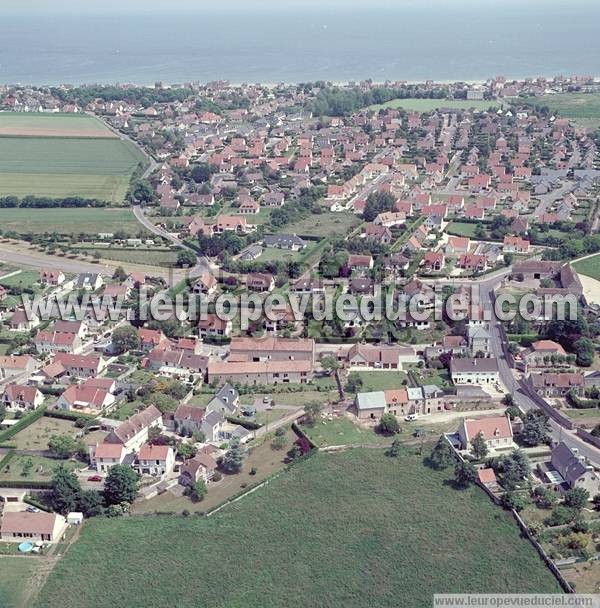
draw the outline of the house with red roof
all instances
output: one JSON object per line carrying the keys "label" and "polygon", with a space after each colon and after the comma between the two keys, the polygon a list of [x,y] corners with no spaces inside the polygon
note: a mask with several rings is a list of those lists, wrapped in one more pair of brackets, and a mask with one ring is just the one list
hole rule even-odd
{"label": "house with red roof", "polygon": [[134,467],[140,475],[161,476],[168,474],[173,470],[175,463],[175,454],[173,448],[168,445],[156,445],[144,444],[139,450]]}
{"label": "house with red roof", "polygon": [[481,434],[486,443],[488,449],[498,450],[514,448],[512,426],[508,416],[494,416],[490,417],[475,419],[463,419],[459,427],[458,432],[462,449],[470,449],[472,440],[476,437]]}
{"label": "house with red roof", "polygon": [[34,386],[29,386],[14,384],[9,384],[4,387],[0,402],[8,411],[15,412],[20,412],[37,409],[44,402],[44,395]]}

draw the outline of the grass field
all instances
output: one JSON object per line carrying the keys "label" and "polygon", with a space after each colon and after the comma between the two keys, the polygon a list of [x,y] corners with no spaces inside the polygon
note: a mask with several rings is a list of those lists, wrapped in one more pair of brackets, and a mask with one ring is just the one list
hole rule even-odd
{"label": "grass field", "polygon": [[348,213],[324,212],[318,215],[312,215],[298,222],[292,223],[287,225],[276,232],[278,233],[303,235],[319,237],[338,236],[343,236],[359,225],[361,221],[355,214]]}
{"label": "grass field", "polygon": [[71,114],[30,113],[14,112],[0,112],[0,137],[10,136],[31,137],[70,137],[93,138],[117,138],[117,135],[96,118],[86,114],[75,115]]}
{"label": "grass field", "polygon": [[0,481],[50,481],[52,478],[57,467],[63,464],[67,469],[72,470],[85,467],[85,463],[64,460],[60,460],[37,456],[15,455],[7,465],[0,470]]}
{"label": "grass field", "polygon": [[177,251],[165,250],[129,249],[115,247],[111,248],[101,247],[103,248],[75,247],[80,251],[92,255],[96,252],[104,259],[120,262],[124,262],[141,264],[154,266],[173,267],[177,265]]}
{"label": "grass field", "polygon": [[398,99],[387,102],[383,104],[376,104],[368,107],[367,109],[376,111],[389,108],[395,109],[400,108],[411,111],[426,112],[441,108],[454,109],[464,109],[487,110],[491,107],[496,108],[500,105],[497,101],[477,100],[466,100],[422,99],[413,98],[409,99]]}
{"label": "grass field", "polygon": [[27,583],[31,580],[41,564],[38,558],[34,556],[20,557],[12,557],[2,556],[0,559],[0,605],[4,608],[21,608],[25,599],[26,587]]}
{"label": "grass field", "polygon": [[104,232],[115,232],[119,230],[124,230],[134,236],[143,229],[129,208],[76,208],[44,209],[20,208],[1,208],[0,213],[0,224],[4,231],[16,231],[20,233],[32,233],[39,234],[56,232],[60,234],[96,234]]}
{"label": "grass field", "polygon": [[403,384],[401,383],[408,377],[405,373],[398,371],[359,371],[357,372],[350,372],[357,374],[361,379],[363,383],[361,391],[379,391],[391,389],[397,389],[402,388]]}
{"label": "grass field", "polygon": [[571,119],[578,123],[582,126],[593,129],[600,127],[600,93],[566,93],[539,97],[531,97],[518,101],[533,105],[548,106],[552,112],[557,112],[563,117]]}
{"label": "grass field", "polygon": [[572,266],[579,273],[588,276],[597,280],[600,280],[600,253],[588,258],[573,263]]}
{"label": "grass field", "polygon": [[454,222],[450,222],[446,229],[446,232],[453,235],[474,238],[476,230],[478,224],[474,223],[452,221]]}
{"label": "grass field", "polygon": [[[523,539],[510,515],[492,504],[478,488],[458,492],[445,482],[449,474],[427,470],[418,457],[406,451],[397,459],[386,458],[381,450],[354,450],[339,454],[319,454],[303,462],[248,497],[229,506],[211,518],[169,516],[89,520],[78,540],[56,566],[33,606],[44,608],[171,606],[186,608],[201,606],[274,608],[294,605],[349,608],[365,606],[419,608],[430,605],[433,592],[560,592],[559,586],[527,540]],[[161,571],[148,567],[150,555]]]}
{"label": "grass field", "polygon": [[12,195],[22,197],[29,195],[56,197],[79,196],[119,203],[123,201],[133,171],[145,159],[140,151],[130,142],[117,137],[100,122],[88,116],[16,114],[0,114],[0,196]]}
{"label": "grass field", "polygon": [[65,434],[74,435],[76,428],[73,422],[65,420],[43,416],[37,420],[14,436],[10,441],[15,444],[16,449],[23,450],[46,450],[48,447],[48,441],[52,435],[56,435]]}

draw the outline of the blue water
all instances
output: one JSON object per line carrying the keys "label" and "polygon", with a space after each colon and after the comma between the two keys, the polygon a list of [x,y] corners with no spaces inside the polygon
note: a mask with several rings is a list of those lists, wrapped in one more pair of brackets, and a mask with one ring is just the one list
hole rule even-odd
{"label": "blue water", "polygon": [[298,82],[321,79],[340,81],[367,78],[376,80],[395,79],[479,80],[502,74],[514,77],[584,74],[600,75],[600,2],[593,0],[498,2],[487,0],[465,6],[449,0],[439,7],[400,3],[398,9],[354,9],[321,11],[292,9],[267,12],[222,13],[199,10],[192,13],[85,16],[0,16],[0,83],[20,83],[43,84],[97,82],[135,82],[141,84],[228,79],[233,82]]}

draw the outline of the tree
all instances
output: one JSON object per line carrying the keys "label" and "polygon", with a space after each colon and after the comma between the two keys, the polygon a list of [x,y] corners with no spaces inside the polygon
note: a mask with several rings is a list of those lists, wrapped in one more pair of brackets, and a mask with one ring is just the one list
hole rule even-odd
{"label": "tree", "polygon": [[513,396],[509,393],[505,394],[502,400],[502,402],[505,406],[510,407],[514,405],[514,400]]}
{"label": "tree", "polygon": [[197,452],[196,448],[191,444],[183,441],[179,443],[177,450],[178,455],[183,459],[189,459],[194,457]]}
{"label": "tree", "polygon": [[326,355],[321,360],[321,364],[323,369],[331,373],[339,369],[340,365],[336,357],[332,355]]}
{"label": "tree", "polygon": [[128,275],[125,271],[122,266],[120,266],[115,269],[115,271],[112,278],[120,283],[123,283],[127,278]]}
{"label": "tree", "polygon": [[565,493],[564,498],[565,505],[573,509],[580,510],[586,505],[590,497],[589,492],[583,488],[577,487],[569,490]]}
{"label": "tree", "polygon": [[131,325],[119,326],[113,331],[112,338],[112,344],[115,354],[121,354],[131,350],[137,350],[140,346],[140,339],[137,330]]}
{"label": "tree", "polygon": [[201,164],[194,165],[190,173],[191,179],[197,183],[204,183],[209,181],[211,177],[211,170],[209,165],[205,163],[199,163]]}
{"label": "tree", "polygon": [[104,508],[102,496],[98,491],[92,490],[86,490],[81,492],[80,497],[79,495],[78,509],[87,518],[98,516],[104,514]]}
{"label": "tree", "polygon": [[392,443],[390,447],[386,452],[388,456],[393,457],[397,457],[400,455],[401,451],[401,442],[397,439],[395,439]]}
{"label": "tree", "polygon": [[474,457],[478,460],[484,458],[488,453],[488,447],[482,432],[479,432],[471,441],[471,452]]}
{"label": "tree", "polygon": [[381,418],[378,427],[378,431],[384,434],[397,434],[400,430],[399,424],[397,420],[396,416],[390,413],[384,413]]}
{"label": "tree", "polygon": [[575,517],[575,512],[565,506],[561,505],[554,506],[554,508],[550,516],[544,520],[544,523],[549,526],[555,526],[564,525],[572,522]]}
{"label": "tree", "polygon": [[196,265],[197,261],[197,255],[189,249],[183,249],[178,252],[177,257],[177,265],[180,267],[191,267]]}
{"label": "tree", "polygon": [[230,442],[229,450],[227,451],[222,460],[222,466],[224,470],[230,473],[236,473],[240,472],[243,466],[247,453],[241,444],[238,438],[233,438]]}
{"label": "tree", "polygon": [[492,466],[498,478],[499,483],[505,489],[511,491],[515,489],[529,474],[529,463],[527,457],[519,450],[518,450],[509,455],[505,455],[492,461]]}
{"label": "tree", "polygon": [[2,404],[0,404],[0,422],[2,422],[6,416],[6,407]]}
{"label": "tree", "polygon": [[447,468],[455,462],[455,458],[454,453],[444,436],[440,436],[429,457],[428,462],[431,467],[437,470],[442,470]]}
{"label": "tree", "polygon": [[588,367],[592,365],[595,353],[594,343],[590,338],[582,337],[573,345],[573,349],[576,355],[576,359],[577,365],[584,367]]}
{"label": "tree", "polygon": [[206,484],[204,480],[200,480],[194,483],[193,483],[187,487],[184,493],[194,502],[198,502],[202,500],[206,495],[208,491]]}
{"label": "tree", "polygon": [[206,437],[205,433],[201,430],[198,430],[194,431],[192,436],[194,441],[198,443],[203,443],[206,441]]}
{"label": "tree", "polygon": [[350,372],[347,377],[346,387],[349,392],[354,393],[358,392],[362,388],[363,384],[362,378],[360,376],[357,372]]}
{"label": "tree", "polygon": [[600,511],[600,494],[596,494],[593,498],[594,509],[597,511]]}
{"label": "tree", "polygon": [[550,428],[547,415],[542,411],[538,409],[533,410],[529,410],[525,415],[523,423],[522,439],[525,444],[532,447],[548,442],[550,438]]}
{"label": "tree", "polygon": [[107,505],[117,505],[123,503],[132,503],[136,498],[139,488],[140,475],[134,469],[129,466],[123,465],[116,465],[110,468],[110,469],[104,485],[104,497]]}
{"label": "tree", "polygon": [[81,455],[85,455],[87,451],[85,444],[80,440],[75,439],[69,435],[64,434],[62,435],[53,435],[48,442],[49,450],[55,454],[59,458],[65,459],[70,458],[76,454]]}
{"label": "tree", "polygon": [[323,408],[323,404],[315,401],[311,401],[305,405],[305,419],[308,425],[313,425],[316,419],[322,410]]}
{"label": "tree", "polygon": [[557,501],[557,497],[554,491],[549,488],[542,486],[537,486],[532,493],[532,497],[534,501],[538,507],[544,509],[548,509],[552,507]]}
{"label": "tree", "polygon": [[275,436],[275,437],[271,443],[272,450],[273,449],[278,451],[284,449],[286,445],[287,441],[285,435],[278,435],[280,436]]}
{"label": "tree", "polygon": [[509,417],[511,421],[515,420],[516,418],[521,416],[521,412],[518,407],[514,406],[510,406],[505,410],[505,414]]}
{"label": "tree", "polygon": [[456,484],[460,487],[465,488],[476,481],[477,477],[477,472],[475,467],[471,462],[461,461],[456,465],[455,470],[455,478]]}
{"label": "tree", "polygon": [[77,510],[79,503],[82,490],[76,475],[61,464],[56,469],[52,481],[52,489],[50,495],[50,504],[54,510],[64,515],[72,511]]}
{"label": "tree", "polygon": [[505,493],[502,497],[502,504],[505,508],[509,509],[513,509],[518,512],[522,511],[526,507],[528,503],[527,499],[523,496],[515,492]]}

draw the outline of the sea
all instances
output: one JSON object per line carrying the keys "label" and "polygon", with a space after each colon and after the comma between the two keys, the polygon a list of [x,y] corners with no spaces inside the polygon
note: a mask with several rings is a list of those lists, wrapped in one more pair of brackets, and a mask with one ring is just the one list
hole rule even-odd
{"label": "sea", "polygon": [[513,78],[562,75],[600,75],[600,2],[596,0],[520,0],[464,2],[453,0],[432,3],[398,1],[397,6],[383,8],[369,5],[328,8],[286,8],[285,3],[269,10],[252,10],[250,0],[246,9],[222,10],[214,6],[184,11],[59,14],[46,13],[0,14],[0,84],[133,83],[144,85],[222,80],[233,82],[294,83],[321,80],[341,82],[370,78],[377,82],[389,80],[481,81],[501,74]]}

